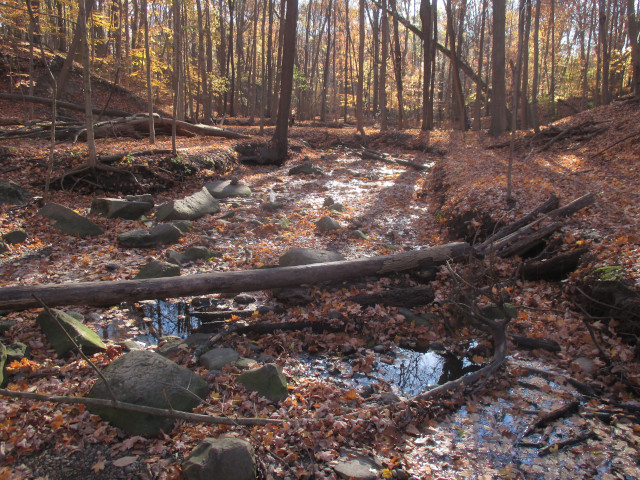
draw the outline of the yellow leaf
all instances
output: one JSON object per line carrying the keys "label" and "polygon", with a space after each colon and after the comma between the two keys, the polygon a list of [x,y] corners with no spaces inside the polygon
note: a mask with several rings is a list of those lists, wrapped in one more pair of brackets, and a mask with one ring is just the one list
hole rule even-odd
{"label": "yellow leaf", "polygon": [[383,478],[388,479],[388,478],[392,478],[392,473],[388,468],[384,468],[381,473]]}
{"label": "yellow leaf", "polygon": [[91,467],[95,474],[105,469],[105,464],[103,460],[100,461],[96,463]]}
{"label": "yellow leaf", "polygon": [[351,388],[344,396],[344,398],[348,400],[354,400],[357,398],[357,394],[354,388]]}

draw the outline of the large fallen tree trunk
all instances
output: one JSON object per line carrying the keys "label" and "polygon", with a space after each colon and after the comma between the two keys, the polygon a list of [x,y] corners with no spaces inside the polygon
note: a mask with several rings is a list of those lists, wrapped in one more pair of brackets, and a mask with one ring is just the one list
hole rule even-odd
{"label": "large fallen tree trunk", "polygon": [[468,243],[460,242],[397,254],[337,262],[222,273],[213,273],[180,277],[99,282],[69,283],[53,285],[7,287],[0,289],[0,310],[19,310],[40,307],[34,295],[49,306],[72,305],[111,305],[126,301],[201,295],[213,293],[236,293],[348,279],[372,275],[382,275],[443,264],[449,260],[457,260],[472,252]]}

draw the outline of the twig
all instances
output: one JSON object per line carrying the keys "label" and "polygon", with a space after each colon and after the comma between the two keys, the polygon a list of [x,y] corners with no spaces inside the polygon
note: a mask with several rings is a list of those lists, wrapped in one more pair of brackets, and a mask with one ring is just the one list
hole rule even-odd
{"label": "twig", "polygon": [[598,438],[594,432],[590,431],[582,433],[575,437],[559,442],[549,445],[540,450],[538,454],[540,456],[545,456],[551,453],[554,453],[560,450],[570,446],[576,445],[590,439],[594,438]]}
{"label": "twig", "polygon": [[592,160],[600,155],[605,152],[617,145],[635,136],[639,136],[640,132],[634,132],[613,143],[596,153],[590,156],[589,159]]}
{"label": "twig", "polygon": [[54,320],[67,338],[74,346],[81,356],[98,375],[103,381],[112,400],[113,405],[119,402],[109,383],[102,373],[92,361],[88,357],[82,350],[82,349],[75,340],[68,332],[56,313],[51,309],[37,296],[33,293],[32,297],[41,304],[49,316],[54,319]]}
{"label": "twig", "polygon": [[0,389],[0,396],[31,399],[41,401],[68,404],[81,404],[89,406],[113,408],[120,410],[128,411],[200,423],[232,425],[247,425],[252,426],[256,425],[277,424],[281,424],[286,422],[286,420],[280,419],[256,418],[218,417],[175,410],[170,410],[128,403],[118,401],[115,405],[109,400],[93,398],[51,395]]}
{"label": "twig", "polygon": [[540,414],[536,420],[526,428],[522,436],[525,437],[531,434],[536,428],[543,427],[559,418],[572,414],[578,411],[580,404],[580,402],[576,400],[568,403],[559,408],[552,411]]}

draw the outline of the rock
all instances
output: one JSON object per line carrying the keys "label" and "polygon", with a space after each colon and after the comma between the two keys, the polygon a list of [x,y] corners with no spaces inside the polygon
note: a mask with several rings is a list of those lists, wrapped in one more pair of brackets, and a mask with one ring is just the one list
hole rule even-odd
{"label": "rock", "polygon": [[317,228],[323,231],[338,230],[342,227],[339,222],[332,218],[327,216],[320,218],[316,223]]}
{"label": "rock", "polygon": [[359,239],[367,240],[368,238],[369,237],[360,230],[355,230],[352,232],[352,236],[356,238],[361,238]]}
{"label": "rock", "polygon": [[16,342],[6,347],[7,362],[18,361],[22,359],[30,356],[31,352],[30,347],[25,344],[21,342]]}
{"label": "rock", "polygon": [[[200,403],[200,399],[206,396],[208,392],[207,383],[193,372],[153,352],[141,350],[130,352],[115,360],[103,370],[103,374],[119,401],[151,407],[189,412]],[[168,432],[172,429],[175,419],[102,407],[90,406],[89,411],[100,416],[105,420],[133,435],[152,435],[161,431]],[[97,380],[88,395],[89,398],[111,399],[103,380]]]}
{"label": "rock", "polygon": [[143,342],[137,341],[131,339],[123,341],[119,345],[127,352],[137,350],[142,350],[146,349],[147,345]]}
{"label": "rock", "polygon": [[331,251],[308,248],[293,248],[286,251],[279,259],[279,266],[283,267],[290,266],[304,265],[318,263],[324,263],[345,260],[345,258],[339,253]]}
{"label": "rock", "polygon": [[185,480],[203,480],[207,479],[224,480],[256,480],[256,461],[253,447],[246,440],[238,438],[214,438],[208,437],[203,440],[192,452],[182,466],[182,473]]}
{"label": "rock", "polygon": [[318,167],[313,165],[310,163],[305,163],[298,165],[291,168],[288,173],[290,175],[317,175],[324,176],[325,174],[323,170]]}
{"label": "rock", "polygon": [[160,245],[175,243],[181,238],[182,232],[176,226],[166,223],[155,226],[149,229],[140,229],[121,233],[117,237],[118,243],[126,247],[133,248],[148,248]]}
{"label": "rock", "polygon": [[200,356],[199,360],[200,364],[211,370],[220,370],[226,365],[230,364],[238,360],[239,354],[234,350],[230,348],[214,348]]}
{"label": "rock", "polygon": [[284,204],[282,202],[276,201],[272,201],[274,202],[265,202],[260,205],[262,209],[264,209],[270,211],[275,211],[283,208]]}
{"label": "rock", "polygon": [[188,220],[175,220],[170,222],[168,222],[178,228],[182,233],[186,233],[190,231],[192,228],[192,222]]}
{"label": "rock", "polygon": [[135,279],[159,278],[166,277],[180,276],[180,267],[174,264],[153,259],[141,267],[138,273],[135,277]]}
{"label": "rock", "polygon": [[398,397],[395,393],[391,392],[385,392],[380,395],[380,401],[385,404],[394,404],[400,402],[400,397]]}
{"label": "rock", "polygon": [[377,480],[381,466],[372,459],[362,456],[357,456],[356,458],[345,460],[347,459],[341,459],[334,469],[339,478],[347,480]]}
{"label": "rock", "polygon": [[398,313],[405,317],[405,319],[408,323],[412,323],[415,327],[424,326],[431,327],[432,323],[428,317],[422,315],[418,315],[414,313],[409,309],[404,307],[398,307]]}
{"label": "rock", "polygon": [[22,230],[14,230],[3,235],[2,240],[8,244],[19,244],[25,242],[28,237],[27,233]]}
{"label": "rock", "polygon": [[184,256],[180,253],[172,249],[167,249],[165,253],[169,262],[172,264],[178,265],[178,266],[184,262],[185,262]]}
{"label": "rock", "polygon": [[287,383],[286,379],[280,370],[276,365],[271,363],[259,368],[247,371],[241,374],[237,379],[238,383],[242,384],[249,390],[255,391],[271,401],[276,402],[280,401],[287,397],[288,393]]}
{"label": "rock", "polygon": [[5,370],[5,366],[7,359],[7,353],[6,348],[4,344],[0,342],[0,388],[4,388],[6,382],[4,370]]}
{"label": "rock", "polygon": [[9,247],[3,242],[0,242],[0,253],[4,253],[4,252],[8,251]]}
{"label": "rock", "polygon": [[588,375],[592,375],[595,370],[595,365],[593,359],[585,357],[579,357],[571,363],[579,369],[579,370]]}
{"label": "rock", "polygon": [[241,305],[247,305],[252,303],[256,301],[256,298],[248,294],[242,293],[237,295],[234,298],[234,302]]}
{"label": "rock", "polygon": [[243,357],[240,357],[236,362],[236,367],[241,370],[245,370],[257,368],[259,363],[255,360]]}
{"label": "rock", "polygon": [[92,201],[91,209],[91,213],[103,215],[109,218],[120,218],[132,220],[136,220],[150,211],[154,206],[153,201],[149,202],[107,198],[97,198]]}
{"label": "rock", "polygon": [[215,198],[221,199],[231,197],[247,197],[251,195],[251,189],[246,185],[239,183],[235,180],[218,180],[216,181],[205,183],[205,187],[211,195]]}
{"label": "rock", "polygon": [[184,342],[187,346],[191,348],[200,346],[206,344],[209,339],[211,335],[203,333],[194,333],[185,338]]}
{"label": "rock", "polygon": [[325,197],[323,204],[324,207],[329,207],[335,203],[334,199],[330,196],[326,196],[328,197]]}
{"label": "rock", "polygon": [[19,205],[23,205],[30,202],[33,198],[31,194],[13,181],[6,181],[0,180],[0,204]]}
{"label": "rock", "polygon": [[202,246],[193,246],[186,249],[182,255],[183,261],[188,261],[190,262],[202,259],[203,260],[208,260],[214,257],[214,253],[206,247]]}
{"label": "rock", "polygon": [[181,345],[184,345],[184,341],[181,337],[175,336],[165,336],[158,339],[158,348],[156,349],[156,353],[165,357],[168,357],[177,353],[181,350]]}
{"label": "rock", "polygon": [[330,211],[342,212],[346,211],[347,207],[341,203],[334,203],[327,207]]}
{"label": "rock", "polygon": [[274,289],[272,292],[277,300],[288,305],[297,306],[307,305],[313,301],[313,297],[311,294],[309,289],[302,287],[288,287],[280,289]]}
{"label": "rock", "polygon": [[[78,345],[82,347],[83,352],[88,355],[98,352],[106,350],[106,346],[95,332],[70,315],[57,309],[52,309],[59,321],[63,324],[65,329]],[[36,323],[40,326],[49,343],[60,357],[74,349],[74,345],[64,333],[57,321],[48,314],[46,310],[43,310],[36,319]]]}
{"label": "rock", "polygon": [[68,234],[76,234],[82,236],[93,236],[105,233],[100,227],[88,219],[80,215],[68,208],[55,203],[49,203],[38,211],[38,214],[44,217],[55,221],[54,228]]}
{"label": "rock", "polygon": [[128,195],[125,197],[127,201],[136,202],[142,202],[150,204],[153,206],[154,202],[153,198],[151,194],[142,194],[140,195]]}
{"label": "rock", "polygon": [[17,324],[17,322],[12,320],[0,320],[0,335],[3,335],[10,330],[13,326]]}
{"label": "rock", "polygon": [[220,210],[220,204],[209,192],[204,186],[201,190],[191,195],[180,200],[174,200],[163,204],[159,206],[156,212],[156,219],[159,221],[176,220],[196,220],[208,214],[218,213]]}

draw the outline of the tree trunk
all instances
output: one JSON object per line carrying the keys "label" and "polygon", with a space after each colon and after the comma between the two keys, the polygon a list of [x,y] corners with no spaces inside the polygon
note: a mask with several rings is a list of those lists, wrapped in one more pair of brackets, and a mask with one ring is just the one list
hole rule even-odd
{"label": "tree trunk", "polygon": [[532,0],[525,0],[524,25],[524,34],[522,54],[522,67],[521,71],[522,75],[521,101],[522,103],[521,128],[524,130],[528,129],[529,116],[529,101],[528,97],[529,79],[529,43],[531,20],[532,6],[531,4]]}
{"label": "tree trunk", "polygon": [[[457,56],[453,55],[451,65],[455,103],[457,110],[454,114],[454,118],[458,119],[458,127],[461,131],[465,131],[466,127],[466,114],[464,100],[457,61]],[[455,53],[456,49],[455,37],[453,23],[453,17],[451,9],[451,0],[447,0],[445,5],[447,16],[447,23],[448,33],[450,41],[451,51]]]}
{"label": "tree trunk", "polygon": [[400,130],[404,129],[404,117],[403,94],[402,67],[402,56],[399,35],[399,25],[397,11],[397,0],[390,0],[390,4],[393,15],[394,58],[394,65],[396,84],[396,93],[398,104],[398,129]]}
{"label": "tree trunk", "polygon": [[492,61],[492,84],[491,107],[491,123],[489,133],[493,136],[498,136],[505,132],[507,127],[506,106],[505,51],[505,31],[506,17],[505,0],[494,0],[493,5],[493,38]]}
{"label": "tree trunk", "polygon": [[[483,0],[482,7],[481,22],[481,26],[478,59],[478,75],[481,79],[482,77],[484,54],[484,47],[485,27],[487,6],[488,0]],[[474,118],[473,129],[477,131],[481,130],[481,99],[482,91],[480,85],[476,83],[476,90],[474,108]]]}
{"label": "tree trunk", "polygon": [[534,26],[534,36],[533,40],[534,48],[533,71],[531,103],[531,122],[536,133],[540,131],[539,127],[538,112],[538,95],[539,73],[539,31],[541,4],[541,0],[536,0],[536,8]]}
{"label": "tree trunk", "polygon": [[[466,243],[452,243],[393,255],[364,258],[355,260],[266,269],[195,275],[167,278],[99,282],[73,283],[37,286],[5,287],[0,290],[0,310],[16,310],[37,308],[41,305],[33,298],[34,294],[50,307],[75,304],[108,305],[129,301],[220,293],[244,292],[358,278],[371,275],[383,275],[443,264],[449,260],[458,260],[469,254],[470,246]],[[286,0],[292,4],[298,5],[295,0]]]}
{"label": "tree trunk", "polygon": [[181,17],[180,0],[173,0],[174,42],[174,61],[173,84],[174,91],[173,104],[172,146],[173,155],[177,155],[176,137],[177,133],[177,123],[179,115],[181,99],[182,77],[181,34]]}
{"label": "tree trunk", "polygon": [[637,96],[640,95],[640,46],[638,40],[638,32],[639,28],[635,13],[635,4],[634,0],[627,0],[628,28],[629,45],[631,49],[631,90],[633,94]]}
{"label": "tree trunk", "polygon": [[365,4],[365,0],[359,0],[359,33],[358,56],[358,64],[356,92],[356,114],[357,130],[362,135],[363,139],[365,135],[364,128],[363,95],[364,69],[364,63],[365,31],[365,15],[364,17]]}
{"label": "tree trunk", "polygon": [[[321,122],[326,122],[327,106],[327,99],[329,79],[330,67],[331,39],[332,39],[331,32],[332,0],[328,1],[327,13],[328,29],[326,51],[323,74],[323,82],[321,104],[321,109],[320,118]],[[335,25],[334,27],[334,33],[335,31]]]}
{"label": "tree trunk", "polygon": [[386,79],[386,71],[389,53],[388,48],[389,24],[387,10],[387,0],[382,0],[381,39],[381,55],[379,81],[380,125],[380,130],[383,132],[388,129],[387,108]]}
{"label": "tree trunk", "polygon": [[556,44],[555,21],[555,0],[550,0],[550,32],[551,54],[551,64],[550,87],[549,91],[550,111],[551,120],[555,121],[556,111],[555,93],[556,79],[555,77],[556,73],[556,61],[555,48]]}
{"label": "tree trunk", "polygon": [[[95,168],[98,162],[97,157],[93,125],[92,99],[91,96],[91,81],[89,49],[88,28],[83,29],[84,34],[81,43],[83,51],[84,80],[83,84],[85,100],[85,117],[87,136],[88,158],[87,166],[91,168]],[[88,25],[88,14],[85,8],[84,2],[80,1],[79,6],[79,16],[82,20],[83,25]]]}
{"label": "tree trunk", "polygon": [[148,10],[148,0],[142,0],[142,6],[144,21],[145,56],[146,62],[146,72],[147,94],[147,98],[149,118],[149,144],[155,144],[155,134],[153,108],[152,88],[151,77],[151,61],[149,39]]}
{"label": "tree trunk", "polygon": [[430,113],[433,109],[433,103],[430,96],[431,78],[433,54],[433,33],[432,29],[433,21],[433,11],[430,0],[421,0],[420,9],[420,14],[422,26],[423,38],[423,73],[422,96],[422,130],[424,131],[432,129],[432,125],[429,124]]}
{"label": "tree trunk", "polygon": [[283,162],[287,155],[288,143],[288,130],[293,84],[294,63],[295,59],[296,39],[296,30],[298,10],[298,0],[282,0],[287,2],[286,9],[286,17],[284,21],[284,31],[282,63],[281,86],[275,132],[271,141],[276,159]]}

